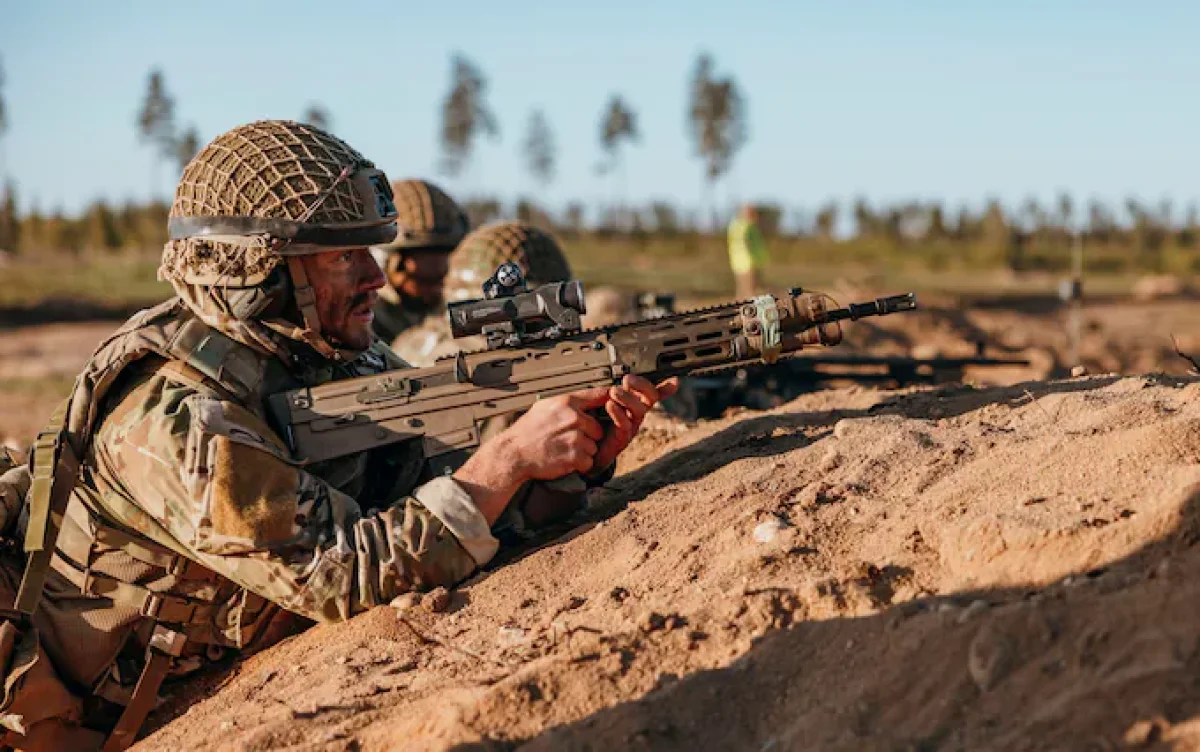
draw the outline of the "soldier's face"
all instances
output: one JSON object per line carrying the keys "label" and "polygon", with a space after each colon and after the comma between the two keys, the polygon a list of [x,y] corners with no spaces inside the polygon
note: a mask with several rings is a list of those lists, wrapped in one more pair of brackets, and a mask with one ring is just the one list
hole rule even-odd
{"label": "soldier's face", "polygon": [[386,282],[376,261],[367,248],[356,248],[331,251],[300,257],[315,294],[315,302],[323,333],[326,337],[352,349],[366,349],[372,342],[373,309],[378,296],[377,292]]}
{"label": "soldier's face", "polygon": [[387,266],[387,276],[388,284],[398,291],[406,301],[417,302],[426,307],[432,307],[441,302],[443,285],[449,266],[449,254],[441,250],[407,249],[402,253],[394,253],[389,258]]}

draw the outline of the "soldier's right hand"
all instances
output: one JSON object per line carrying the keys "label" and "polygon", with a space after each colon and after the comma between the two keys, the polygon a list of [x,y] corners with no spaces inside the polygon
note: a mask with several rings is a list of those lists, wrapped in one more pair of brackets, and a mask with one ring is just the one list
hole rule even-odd
{"label": "soldier's right hand", "polygon": [[604,428],[588,411],[602,408],[609,399],[609,387],[599,387],[565,395],[561,395],[540,400],[508,428],[483,444],[453,476],[466,489],[489,524],[495,521],[520,487],[530,480],[550,480],[592,470],[599,443],[604,436]]}
{"label": "soldier's right hand", "polygon": [[604,437],[604,428],[588,411],[603,408],[608,401],[609,387],[598,387],[566,395],[562,395],[540,400],[506,430],[510,455],[515,467],[525,480],[553,480],[577,472],[583,474],[592,470],[600,442]]}

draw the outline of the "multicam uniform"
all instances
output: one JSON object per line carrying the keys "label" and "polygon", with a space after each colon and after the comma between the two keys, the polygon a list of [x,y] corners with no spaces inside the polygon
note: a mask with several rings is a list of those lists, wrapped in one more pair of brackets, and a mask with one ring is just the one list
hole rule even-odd
{"label": "multicam uniform", "polygon": [[[407,590],[454,584],[492,557],[499,544],[466,492],[447,476],[420,483],[421,462],[401,449],[386,449],[311,465],[291,456],[269,422],[263,398],[277,391],[396,368],[404,364],[379,342],[363,353],[340,350],[321,335],[311,289],[296,256],[323,249],[386,242],[395,226],[388,186],[373,166],[343,142],[312,126],[265,120],[220,135],[187,166],[172,209],[171,234],[161,270],[179,297],[136,315],[99,348],[77,381],[67,412],[60,470],[77,456],[83,464],[71,492],[48,571],[31,560],[27,571],[46,576],[39,607],[28,623],[9,621],[0,628],[0,661],[9,660],[0,720],[9,731],[3,742],[28,749],[93,749],[102,737],[84,726],[112,727],[113,710],[94,718],[92,710],[128,706],[106,748],[121,749],[133,741],[166,673],[187,673],[228,649],[255,650],[309,622],[342,620]],[[45,486],[35,480],[29,503],[29,535],[38,540],[54,527]],[[0,598],[13,599],[20,562],[10,557],[0,569]],[[0,483],[0,499],[19,492],[28,475]],[[33,458],[34,478],[46,476],[44,441]],[[303,324],[284,317],[293,304],[299,307]]]}
{"label": "multicam uniform", "polygon": [[[398,232],[396,238],[390,242],[373,248],[373,252],[385,272],[401,262],[405,253],[417,250],[429,250],[450,254],[467,233],[470,227],[466,213],[444,190],[429,181],[410,179],[393,182],[392,189],[397,212]],[[419,325],[430,317],[431,312],[425,305],[404,300],[402,294],[389,283],[379,291],[379,298],[374,310],[375,316],[374,328],[377,335],[386,342],[390,342],[403,332]]]}
{"label": "multicam uniform", "polygon": [[[480,228],[468,234],[452,254],[444,288],[444,298],[448,301],[473,299],[481,296],[483,283],[503,262],[517,263],[531,287],[572,278],[570,266],[556,240],[547,233],[521,222],[498,222]],[[562,484],[529,484],[518,492],[494,528],[502,539],[518,540],[530,537],[540,525],[564,520],[586,503],[585,487]],[[445,308],[429,316],[418,326],[402,333],[393,343],[392,348],[405,362],[418,367],[433,364],[438,358],[459,352],[483,349],[487,343],[482,336],[453,339]],[[514,414],[491,419],[482,427],[481,440],[485,440],[509,426],[519,416]],[[611,477],[615,464],[587,481],[590,486],[599,485]]]}
{"label": "multicam uniform", "polygon": [[[449,268],[444,285],[444,299],[448,301],[475,299],[482,295],[482,285],[501,264],[508,262],[516,263],[525,275],[527,284],[532,287],[553,282],[569,280],[572,276],[569,264],[556,240],[547,233],[521,222],[497,222],[475,230],[465,237],[451,256]],[[455,352],[483,348],[483,337],[452,339],[445,307],[428,315],[425,321],[393,340],[392,349],[406,361],[414,366],[430,365],[438,358]]]}

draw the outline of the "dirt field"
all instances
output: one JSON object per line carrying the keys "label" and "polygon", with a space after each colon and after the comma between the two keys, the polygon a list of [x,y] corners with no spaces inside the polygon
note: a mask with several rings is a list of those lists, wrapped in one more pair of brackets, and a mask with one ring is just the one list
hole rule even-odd
{"label": "dirt field", "polygon": [[[172,688],[139,749],[698,749],[1200,749],[1200,423],[1200,381],[1173,351],[1171,333],[1185,350],[1200,351],[1200,323],[1193,300],[1093,305],[1086,312],[1082,356],[1091,376],[1061,379],[1069,364],[1062,318],[1058,312],[982,305],[966,313],[934,302],[921,312],[847,326],[848,348],[888,353],[967,355],[985,338],[992,354],[1025,356],[1031,366],[968,372],[975,384],[893,392],[856,387],[812,393],[780,408],[687,425],[657,416],[623,458],[618,476],[571,529],[530,551],[514,552],[445,597],[409,598],[337,626],[320,626],[211,676],[200,687]],[[96,342],[116,324],[89,323],[0,330],[0,414],[10,437],[31,436]]]}
{"label": "dirt field", "polygon": [[983,389],[952,387],[906,394],[853,390],[817,393],[770,413],[751,413],[685,430],[664,422],[640,437],[617,480],[576,530],[509,564],[478,576],[450,595],[447,608],[378,608],[342,626],[320,626],[236,667],[217,692],[149,737],[139,749],[507,749],[526,741],[530,749],[1112,749],[1160,744],[1181,749],[1200,746],[1200,584],[1200,380],[1169,377],[1091,378]]}

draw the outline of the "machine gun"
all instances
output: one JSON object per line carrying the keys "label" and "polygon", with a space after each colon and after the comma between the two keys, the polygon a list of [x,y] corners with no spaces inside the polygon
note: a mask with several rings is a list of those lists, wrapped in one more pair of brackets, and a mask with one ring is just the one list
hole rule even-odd
{"label": "machine gun", "polygon": [[908,293],[838,308],[828,307],[826,296],[798,290],[635,322],[581,331],[580,316],[587,311],[583,287],[579,281],[555,282],[529,291],[518,266],[506,263],[483,285],[483,299],[451,303],[447,311],[454,337],[485,336],[487,349],[448,356],[431,366],[343,380],[273,395],[268,400],[271,417],[296,457],[311,463],[407,440],[422,440],[425,457],[435,475],[453,471],[480,442],[481,426],[490,418],[527,410],[537,399],[620,382],[627,373],[655,381],[710,369],[769,363],[808,347],[837,345],[841,340],[840,322],[916,309],[915,295]]}

